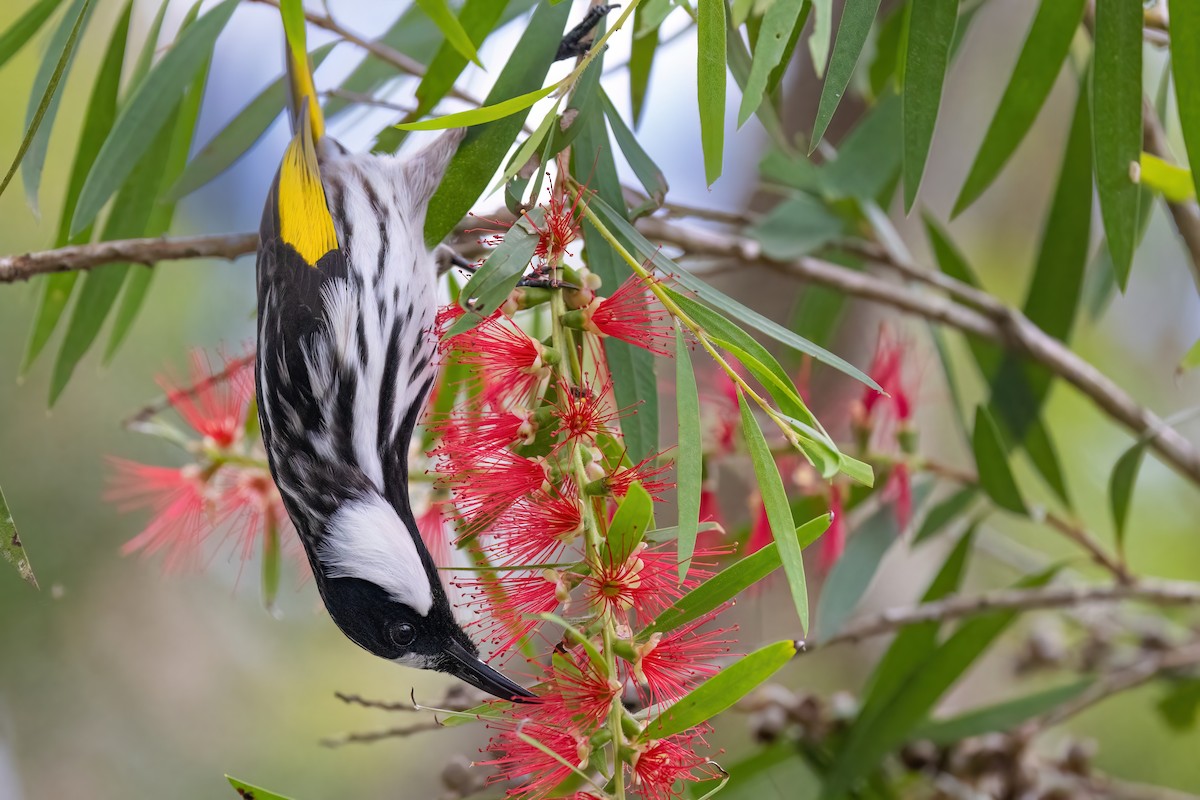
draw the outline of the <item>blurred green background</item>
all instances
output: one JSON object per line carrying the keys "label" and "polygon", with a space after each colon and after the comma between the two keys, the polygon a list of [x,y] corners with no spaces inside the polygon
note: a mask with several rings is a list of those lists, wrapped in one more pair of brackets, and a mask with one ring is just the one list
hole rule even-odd
{"label": "blurred green background", "polygon": [[[347,730],[406,724],[407,718],[347,707],[332,696],[336,689],[389,699],[439,699],[448,681],[385,663],[354,647],[329,623],[310,581],[287,575],[278,621],[258,601],[256,566],[217,556],[203,574],[163,576],[158,563],[119,556],[120,545],[140,529],[144,516],[123,516],[101,501],[109,454],[167,464],[176,455],[168,446],[122,430],[119,421],[158,394],[153,377],[167,365],[182,366],[191,346],[239,348],[252,334],[253,262],[190,262],[159,266],[149,305],[111,367],[101,369],[95,354],[84,361],[58,405],[48,414],[45,401],[54,343],[22,385],[15,381],[36,299],[35,286],[0,287],[0,477],[43,589],[37,593],[0,569],[0,798],[208,798],[229,796],[222,772],[301,797],[437,797],[442,764],[456,751],[473,757],[483,740],[483,731],[444,731],[368,746],[326,749],[317,740]],[[1079,328],[1075,347],[1144,402],[1166,415],[1195,403],[1200,385],[1194,376],[1175,377],[1174,367],[1200,331],[1196,294],[1169,224],[1158,211],[1138,257],[1129,293]],[[1063,79],[1036,128],[993,190],[950,228],[993,290],[1009,301],[1022,297],[1074,93]],[[951,77],[922,199],[940,217],[948,210],[1032,15],[1033,2],[990,3],[979,14]],[[1100,742],[1099,766],[1121,777],[1200,792],[1200,733],[1172,734],[1152,708],[1162,689],[1151,685],[1080,716],[1071,728]],[[763,139],[751,125],[730,139],[730,169],[709,193],[700,186],[698,137],[675,140],[679,120],[695,116],[691,73],[657,70],[642,138],[666,171],[677,201],[741,209],[752,195]],[[1142,572],[1195,580],[1200,565],[1200,497],[1166,470],[1148,460],[1140,479],[1131,518],[1131,561]],[[16,184],[0,200],[0,252],[13,253],[48,247],[102,36],[88,36],[66,89],[43,179],[41,220],[34,219]],[[1130,442],[1085,402],[1061,386],[1052,394],[1047,421],[1057,434],[1072,491],[1087,525],[1110,537],[1105,489],[1112,463]],[[282,64],[272,8],[243,7],[220,43],[197,139],[204,143]],[[278,129],[243,165],[181,206],[176,233],[251,230],[281,147]],[[783,681],[823,692],[858,688],[884,642],[806,656],[786,669]],[[891,554],[861,607],[910,603],[937,564],[930,549],[910,555],[902,543]],[[47,32],[0,71],[0,92],[9,109],[0,128],[0,150],[6,163],[21,139],[26,101]],[[923,443],[949,461],[962,452],[934,354],[926,352],[921,396]],[[793,633],[788,605],[770,590],[741,603],[735,614],[748,645]],[[962,708],[1012,695],[1011,647],[997,652],[952,694],[951,707]],[[730,280],[725,287],[782,319],[796,288],[755,277]],[[874,309],[848,316],[835,348],[866,364],[876,332]],[[373,0],[332,0],[348,26],[369,34],[399,13]],[[1039,527],[1005,523],[988,527],[983,539],[1063,552]],[[729,717],[712,741],[734,758],[749,747],[741,718]],[[797,116],[810,116],[816,87],[806,65],[791,81]],[[979,558],[973,581],[989,587],[1010,581],[1012,573]],[[729,516],[743,520],[744,477],[726,475]],[[816,382],[826,408],[841,408],[851,388]],[[110,28],[120,3],[101,0],[92,30]],[[0,29],[9,25],[33,0],[0,3]],[[917,216],[899,224],[918,254],[925,252]],[[695,59],[691,36],[680,39],[669,56],[682,65]],[[158,2],[138,2],[135,29],[144,30]],[[765,786],[767,796],[792,797],[795,786]],[[971,374],[964,348],[955,343],[961,374]],[[1022,471],[1023,486],[1036,496],[1037,480]]]}

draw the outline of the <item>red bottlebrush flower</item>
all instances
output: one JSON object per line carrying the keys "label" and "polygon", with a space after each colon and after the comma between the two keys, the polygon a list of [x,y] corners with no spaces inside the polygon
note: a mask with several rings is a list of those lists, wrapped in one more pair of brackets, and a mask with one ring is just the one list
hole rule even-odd
{"label": "red bottlebrush flower", "polygon": [[545,359],[548,353],[541,343],[529,337],[514,321],[502,315],[488,318],[472,329],[452,338],[451,343],[461,354],[459,359],[461,363],[478,367],[483,377],[487,398],[525,398],[550,374]]}
{"label": "red bottlebrush flower", "polygon": [[165,567],[169,573],[191,565],[197,560],[205,538],[212,530],[207,476],[196,465],[174,468],[146,465],[113,458],[117,473],[105,498],[115,503],[120,511],[148,508],[153,510],[154,516],[145,529],[122,547],[123,555],[141,551],[148,556],[166,549]]}
{"label": "red bottlebrush flower", "polygon": [[563,444],[579,441],[591,443],[599,432],[609,427],[623,415],[614,408],[612,402],[612,383],[610,378],[597,386],[595,378],[586,377],[582,386],[573,387],[564,381],[559,381],[554,413],[559,422],[559,432],[565,436]]}
{"label": "red bottlebrush flower", "polygon": [[674,327],[668,321],[668,314],[659,306],[656,298],[646,290],[653,278],[646,280],[634,275],[629,278],[609,297],[596,299],[585,311],[587,329],[602,337],[612,337],[665,357],[670,355],[670,344],[674,338]]}
{"label": "red bottlebrush flower", "polygon": [[[489,742],[488,749],[497,755],[493,759],[476,762],[476,766],[493,766],[497,771],[487,779],[488,784],[516,782],[526,777],[525,783],[507,791],[507,796],[529,800],[545,798],[573,772],[570,766],[581,768],[586,767],[590,751],[589,741],[571,731],[528,720],[501,723],[505,726]],[[541,749],[527,740],[533,740],[541,744]]]}
{"label": "red bottlebrush flower", "polygon": [[658,453],[644,459],[631,467],[618,469],[603,479],[604,488],[617,497],[623,497],[628,491],[631,484],[636,481],[653,497],[674,486],[672,482],[658,479],[659,476],[667,472],[671,466],[669,462],[658,465],[652,463],[663,457],[663,453]]}
{"label": "red bottlebrush flower", "polygon": [[553,663],[547,670],[550,691],[538,698],[539,715],[542,719],[555,720],[558,726],[567,726],[572,723],[580,725],[583,730],[599,727],[611,709],[614,700],[622,688],[621,682],[604,676],[595,663],[585,654],[578,658],[570,655],[556,657],[557,663]]}
{"label": "red bottlebrush flower", "polygon": [[435,565],[442,567],[450,566],[452,562],[452,532],[446,515],[444,502],[432,502],[426,511],[416,518],[418,532],[430,553]]}
{"label": "red bottlebrush flower", "polygon": [[458,512],[455,519],[470,521],[472,525],[489,524],[519,499],[544,487],[547,482],[545,466],[540,460],[526,459],[507,450],[501,449],[479,459],[468,468],[445,478],[444,483],[453,489]]}
{"label": "red bottlebrush flower", "polygon": [[544,267],[556,267],[564,257],[571,254],[566,248],[578,238],[580,227],[579,222],[581,215],[579,209],[583,192],[579,192],[569,207],[567,205],[567,196],[560,183],[556,183],[549,192],[549,202],[541,204],[544,214],[544,224],[538,227],[526,213],[525,218],[538,233],[539,237],[534,254]]}
{"label": "red bottlebrush flower", "polygon": [[673,701],[686,694],[695,683],[716,673],[719,668],[710,662],[728,653],[733,640],[726,638],[731,629],[716,628],[700,631],[719,614],[719,609],[668,633],[654,633],[645,644],[635,646],[636,660],[626,668],[637,681],[640,690],[645,687],[643,698],[649,705]]}
{"label": "red bottlebrush flower", "polygon": [[737,437],[741,424],[736,385],[726,372],[718,369],[712,371],[707,379],[702,381],[699,396],[705,452],[714,456],[729,455],[737,450]]}
{"label": "red bottlebrush flower", "polygon": [[541,490],[516,502],[489,530],[493,537],[487,548],[501,565],[535,564],[553,560],[571,540],[575,539],[583,530],[582,513],[574,485],[566,480],[561,488],[553,487]]}
{"label": "red bottlebrush flower", "polygon": [[760,496],[758,500],[758,504],[747,545],[747,554],[755,553],[773,541],[773,534],[765,506]]}
{"label": "red bottlebrush flower", "polygon": [[694,743],[700,734],[681,734],[653,741],[638,754],[633,764],[634,783],[640,790],[641,795],[649,800],[669,800],[683,796],[682,785],[676,790],[676,784],[680,782],[695,782],[716,777],[713,769],[700,769],[711,762],[706,758],[696,755]]}
{"label": "red bottlebrush flower", "polygon": [[622,563],[615,563],[610,556],[602,556],[602,563],[592,566],[590,573],[584,579],[588,603],[594,607],[603,607],[607,613],[620,619],[632,610],[640,621],[647,623],[687,591],[712,574],[707,568],[718,551],[697,549],[692,559],[689,572],[682,585],[678,583],[678,560],[673,549],[667,550],[664,545],[652,550],[644,541]]}
{"label": "red bottlebrush flower", "polygon": [[701,490],[699,510],[699,522],[713,522],[719,525],[724,525],[723,516],[716,491],[707,485],[704,485]]}
{"label": "red bottlebrush flower", "polygon": [[241,560],[248,560],[253,556],[258,542],[269,527],[274,527],[282,538],[293,526],[284,508],[277,488],[268,470],[263,468],[225,466],[220,469],[213,480],[219,492],[219,515],[228,525],[227,538],[235,539]]}
{"label": "red bottlebrush flower", "polygon": [[227,448],[240,438],[244,429],[245,418],[254,389],[252,365],[254,356],[226,360],[221,369],[214,370],[208,357],[201,350],[194,350],[190,356],[189,379],[185,384],[164,376],[158,379],[172,407],[190,427],[220,448]]}
{"label": "red bottlebrush flower", "polygon": [[821,539],[820,562],[823,571],[829,572],[844,552],[847,531],[844,518],[842,491],[838,483],[834,482],[830,486],[830,508],[831,520],[829,528]]}
{"label": "red bottlebrush flower", "polygon": [[505,410],[485,410],[458,411],[434,422],[428,427],[439,436],[438,445],[428,454],[439,458],[439,472],[447,474],[457,474],[472,471],[479,462],[495,452],[513,444],[530,442],[535,432],[535,425],[529,414]]}
{"label": "red bottlebrush flower", "polygon": [[859,407],[855,413],[857,424],[865,428],[881,408],[888,408],[893,419],[902,425],[910,421],[913,413],[913,400],[914,388],[911,379],[905,372],[908,344],[892,333],[890,328],[882,326],[878,337],[875,354],[868,372],[883,389],[886,396],[869,387],[864,387]]}
{"label": "red bottlebrush flower", "polygon": [[507,572],[502,581],[484,577],[454,582],[456,587],[462,591],[465,605],[476,608],[480,613],[480,637],[494,645],[496,655],[503,654],[520,641],[537,625],[536,615],[552,612],[569,596],[569,590],[556,570],[547,569],[539,572]]}
{"label": "red bottlebrush flower", "polygon": [[888,480],[885,495],[894,505],[894,512],[898,530],[902,533],[907,530],[912,517],[912,500],[911,474],[907,463],[899,462],[893,468]]}

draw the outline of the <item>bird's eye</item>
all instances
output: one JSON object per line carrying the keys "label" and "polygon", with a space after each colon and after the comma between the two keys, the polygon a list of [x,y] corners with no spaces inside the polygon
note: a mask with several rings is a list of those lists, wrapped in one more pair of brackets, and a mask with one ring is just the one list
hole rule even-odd
{"label": "bird's eye", "polygon": [[416,631],[413,625],[406,623],[401,623],[392,627],[391,632],[391,637],[394,643],[400,647],[406,647],[412,644],[416,637]]}

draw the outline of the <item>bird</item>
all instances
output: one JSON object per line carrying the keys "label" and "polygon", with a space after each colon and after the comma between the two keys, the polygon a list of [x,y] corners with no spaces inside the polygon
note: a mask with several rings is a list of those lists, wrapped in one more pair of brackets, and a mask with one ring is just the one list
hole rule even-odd
{"label": "bird", "polygon": [[327,134],[301,30],[287,49],[293,135],[269,191],[261,221],[257,265],[257,348],[255,375],[258,417],[272,475],[302,542],[326,610],[345,636],[371,653],[401,665],[447,673],[503,700],[530,701],[534,694],[483,661],[475,643],[457,622],[435,565],[418,532],[408,490],[408,454],[411,437],[436,379],[436,284],[439,258],[425,246],[423,231],[427,207],[466,131],[451,128],[408,159],[386,154],[352,153]]}

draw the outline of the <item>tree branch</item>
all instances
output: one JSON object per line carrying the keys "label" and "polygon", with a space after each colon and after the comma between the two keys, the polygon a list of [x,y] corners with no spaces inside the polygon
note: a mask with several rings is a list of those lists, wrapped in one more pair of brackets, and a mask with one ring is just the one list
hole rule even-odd
{"label": "tree branch", "polygon": [[107,264],[125,262],[152,265],[160,261],[203,258],[232,259],[255,252],[258,242],[257,233],[162,238],[148,238],[107,241],[12,256],[0,257],[0,284],[24,280],[40,274],[90,269]]}
{"label": "tree branch", "polygon": [[1029,611],[1067,608],[1096,603],[1112,603],[1128,601],[1139,601],[1161,606],[1200,605],[1200,584],[1174,581],[1143,580],[1132,584],[1054,586],[1029,589],[1002,590],[974,596],[957,596],[908,608],[892,608],[875,615],[852,621],[842,631],[817,644],[822,647],[842,643],[855,643],[868,638],[893,632],[908,625],[933,621],[945,621],[995,611]]}

